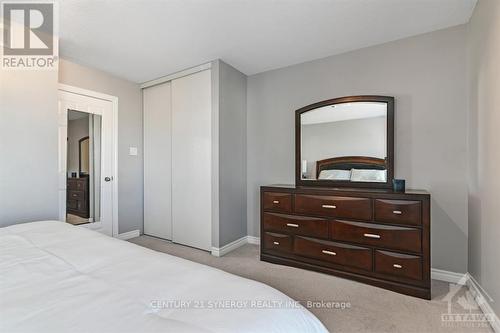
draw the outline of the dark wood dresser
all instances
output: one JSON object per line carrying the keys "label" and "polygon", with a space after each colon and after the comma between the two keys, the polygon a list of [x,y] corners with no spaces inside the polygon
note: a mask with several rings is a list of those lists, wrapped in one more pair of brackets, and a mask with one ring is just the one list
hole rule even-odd
{"label": "dark wood dresser", "polygon": [[73,214],[79,216],[83,218],[89,218],[89,177],[83,177],[79,178],[67,178],[67,213]]}
{"label": "dark wood dresser", "polygon": [[397,193],[384,189],[301,187],[290,185],[261,186],[261,260],[313,270],[359,281],[398,292],[430,300],[430,194],[422,191],[408,191],[404,193]]}

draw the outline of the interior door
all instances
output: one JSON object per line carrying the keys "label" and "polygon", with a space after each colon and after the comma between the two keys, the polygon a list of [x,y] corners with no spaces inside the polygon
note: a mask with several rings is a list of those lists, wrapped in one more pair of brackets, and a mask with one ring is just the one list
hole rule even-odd
{"label": "interior door", "polygon": [[211,158],[212,154],[211,143],[211,123],[212,119],[211,104],[211,70],[206,70],[171,81],[172,95],[172,239],[175,242],[206,250],[211,250]]}
{"label": "interior door", "polygon": [[144,133],[144,234],[171,240],[172,238],[172,185],[171,180],[172,176],[171,172],[172,160],[172,138],[171,83],[167,82],[162,84],[144,89],[143,91]]}
{"label": "interior door", "polygon": [[[93,216],[89,221],[81,226],[97,230],[113,237],[113,213],[113,181],[115,177],[114,172],[114,156],[113,113],[113,106],[111,101],[104,100],[74,93],[60,90],[59,96],[59,180],[60,220],[66,221],[67,179],[73,175],[68,175],[67,164],[68,112],[72,110],[90,114],[92,121],[89,125],[89,130],[93,133],[91,142],[93,142],[90,150],[96,157],[92,159],[91,168],[95,171],[89,185],[89,190],[91,191]],[[115,230],[116,235],[119,230]]]}

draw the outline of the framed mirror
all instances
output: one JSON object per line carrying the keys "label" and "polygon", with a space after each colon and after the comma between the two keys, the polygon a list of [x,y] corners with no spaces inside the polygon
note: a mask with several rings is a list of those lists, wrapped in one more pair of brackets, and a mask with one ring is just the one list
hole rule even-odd
{"label": "framed mirror", "polygon": [[358,187],[373,188],[391,188],[394,175],[394,98],[385,96],[350,96],[323,101],[302,108],[296,111],[296,185],[301,186]]}
{"label": "framed mirror", "polygon": [[81,138],[79,141],[79,172],[81,175],[84,174],[89,174],[89,145],[90,139],[89,141],[89,136],[88,136]]}

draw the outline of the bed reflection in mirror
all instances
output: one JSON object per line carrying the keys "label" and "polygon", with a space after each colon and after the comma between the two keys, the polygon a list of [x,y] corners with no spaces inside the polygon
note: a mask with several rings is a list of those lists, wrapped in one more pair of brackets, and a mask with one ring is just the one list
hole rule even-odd
{"label": "bed reflection in mirror", "polygon": [[385,183],[387,179],[387,103],[379,102],[350,102],[323,106],[300,114],[301,143],[301,178],[309,180],[321,180],[359,182],[376,182]]}

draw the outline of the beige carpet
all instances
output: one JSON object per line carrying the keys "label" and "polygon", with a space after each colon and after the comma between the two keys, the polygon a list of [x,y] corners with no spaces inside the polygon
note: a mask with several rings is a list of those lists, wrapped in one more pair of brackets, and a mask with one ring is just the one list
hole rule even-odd
{"label": "beige carpet", "polygon": [[[493,332],[489,327],[471,327],[463,323],[456,323],[447,328],[441,320],[441,315],[448,313],[448,303],[442,299],[449,293],[449,284],[433,280],[433,296],[431,301],[423,300],[325,274],[263,262],[259,261],[259,247],[254,245],[246,245],[220,258],[215,257],[203,251],[146,236],[141,236],[130,240],[134,243],[152,249],[215,267],[228,272],[265,283],[281,291],[294,299],[302,301],[342,301],[351,303],[350,309],[310,309],[331,332],[478,332]],[[466,288],[461,287],[453,297],[450,306],[453,314],[481,313],[475,302],[471,302]]]}
{"label": "beige carpet", "polygon": [[66,216],[66,222],[75,225],[79,225],[89,223],[89,219],[87,218],[83,218],[76,215],[70,214],[68,213]]}

